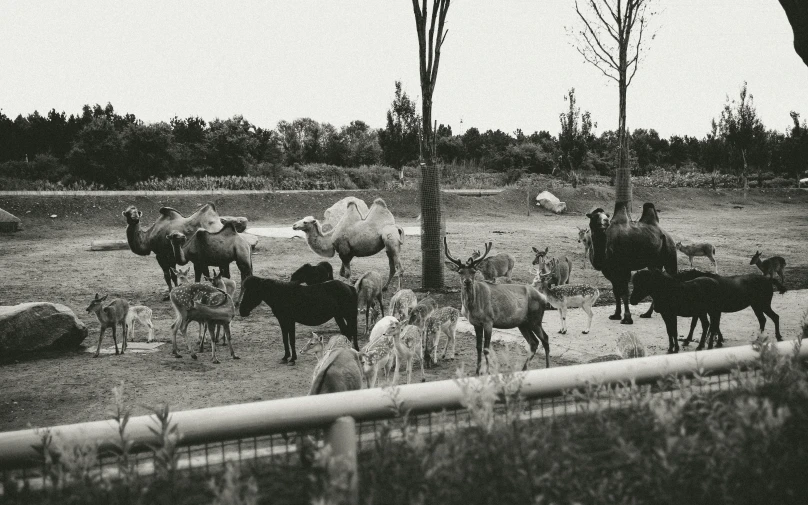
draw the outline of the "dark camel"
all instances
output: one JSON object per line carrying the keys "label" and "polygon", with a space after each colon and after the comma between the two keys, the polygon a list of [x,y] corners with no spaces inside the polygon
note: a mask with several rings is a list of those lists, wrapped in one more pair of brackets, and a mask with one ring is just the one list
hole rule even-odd
{"label": "dark camel", "polygon": [[614,217],[610,220],[609,216],[601,207],[586,215],[590,220],[593,249],[592,263],[594,268],[602,272],[607,279],[612,283],[616,306],[615,313],[608,318],[612,320],[621,320],[621,300],[626,311],[622,318],[621,324],[633,324],[629,306],[629,283],[632,272],[646,268],[664,268],[671,276],[677,273],[677,253],[674,239],[659,227],[658,215],[653,204],[647,202],[643,207],[643,214],[638,222],[632,222],[629,218],[625,205],[619,202],[615,206]]}
{"label": "dark camel", "polygon": [[[234,222],[238,232],[244,231],[247,222],[246,218],[220,217],[216,211],[214,204],[208,203],[202,207],[189,217],[185,217],[173,208],[167,207],[160,208],[160,215],[151,227],[143,230],[140,226],[142,212],[132,205],[122,212],[127,221],[126,237],[131,251],[142,256],[147,256],[154,252],[164,277],[169,293],[177,284],[177,276],[170,271],[176,266],[176,262],[172,245],[167,238],[168,234],[176,231],[190,238],[199,228],[215,232],[221,230],[224,222]],[[202,272],[196,272],[198,281]]]}

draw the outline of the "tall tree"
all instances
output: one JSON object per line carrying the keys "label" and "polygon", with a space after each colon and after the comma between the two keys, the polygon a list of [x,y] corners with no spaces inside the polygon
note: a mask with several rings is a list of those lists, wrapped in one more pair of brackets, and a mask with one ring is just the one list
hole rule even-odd
{"label": "tall tree", "polygon": [[[419,46],[419,65],[422,96],[422,154],[428,161],[422,168],[421,186],[420,190],[421,202],[422,230],[422,288],[427,289],[441,289],[444,284],[441,238],[442,237],[439,172],[430,148],[434,143],[432,132],[432,115],[433,95],[438,72],[442,47],[448,32],[443,29],[451,0],[433,0],[431,19],[427,30],[427,20],[430,15],[427,8],[427,0],[422,0],[420,7],[418,0],[412,0]],[[437,35],[435,32],[437,22]]]}
{"label": "tall tree", "polygon": [[558,147],[561,153],[560,169],[572,171],[579,169],[586,156],[591,135],[592,123],[590,113],[587,111],[581,114],[580,108],[576,107],[575,89],[571,88],[565,98],[569,103],[569,111],[560,114],[561,129],[558,139]]}
{"label": "tall tree", "polygon": [[765,141],[765,128],[756,111],[753,96],[748,93],[747,85],[745,81],[740,92],[738,101],[732,101],[728,98],[721,115],[718,127],[720,133],[735,156],[736,160],[741,162],[741,171],[744,189],[748,188],[747,175],[750,158],[759,164],[760,147]]}
{"label": "tall tree", "polygon": [[805,64],[808,65],[808,3],[803,0],[780,0],[781,5],[785,11],[790,24],[791,24],[794,36],[794,48]]}
{"label": "tall tree", "polygon": [[387,113],[386,127],[378,132],[380,144],[383,150],[385,163],[401,171],[403,165],[418,158],[419,141],[418,134],[420,117],[417,113],[416,104],[403,89],[400,81],[396,81],[394,99]]}
{"label": "tall tree", "polygon": [[644,35],[648,27],[650,16],[649,6],[653,0],[582,0],[583,8],[577,0],[575,4],[576,12],[583,26],[577,31],[576,48],[585,60],[618,84],[619,95],[618,146],[616,181],[616,205],[626,205],[629,210],[632,197],[629,160],[628,135],[626,125],[627,90],[636,74],[644,48]]}

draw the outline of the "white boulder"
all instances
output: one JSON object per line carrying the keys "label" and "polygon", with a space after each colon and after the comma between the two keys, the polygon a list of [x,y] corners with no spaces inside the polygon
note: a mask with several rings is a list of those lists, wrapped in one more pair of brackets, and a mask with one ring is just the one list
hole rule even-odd
{"label": "white boulder", "polygon": [[554,195],[548,191],[543,191],[536,197],[537,205],[549,210],[557,214],[562,213],[566,211],[566,203],[561,201]]}

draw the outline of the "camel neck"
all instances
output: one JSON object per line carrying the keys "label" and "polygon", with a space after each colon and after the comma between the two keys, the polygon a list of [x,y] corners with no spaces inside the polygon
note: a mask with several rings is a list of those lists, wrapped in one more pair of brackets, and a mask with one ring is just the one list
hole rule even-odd
{"label": "camel neck", "polygon": [[184,248],[177,242],[171,239],[171,244],[174,254],[175,260],[178,265],[185,265],[189,262],[186,256]]}
{"label": "camel neck", "polygon": [[606,234],[605,230],[600,230],[592,229],[591,237],[592,239],[592,243],[591,262],[594,269],[601,271],[605,261],[606,247]]}
{"label": "camel neck", "polygon": [[319,222],[314,222],[315,230],[312,232],[307,233],[307,241],[310,248],[316,253],[322,256],[329,257],[333,256],[335,252],[331,239],[332,238],[333,230],[331,230],[328,234],[324,234],[320,226]]}
{"label": "camel neck", "polygon": [[128,224],[126,231],[127,241],[131,251],[139,255],[147,256],[152,252],[147,238],[148,232],[141,229],[138,221],[135,223]]}

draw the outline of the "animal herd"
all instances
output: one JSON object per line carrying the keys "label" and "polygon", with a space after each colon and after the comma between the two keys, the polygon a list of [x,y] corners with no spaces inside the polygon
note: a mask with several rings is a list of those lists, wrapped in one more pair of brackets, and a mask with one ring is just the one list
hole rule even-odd
{"label": "animal herd", "polygon": [[[295,223],[294,228],[306,232],[309,247],[322,256],[340,254],[342,276],[349,279],[351,258],[386,251],[390,261],[390,276],[368,270],[352,284],[335,277],[330,262],[302,265],[287,281],[254,275],[250,248],[239,234],[246,226],[244,218],[220,218],[210,203],[188,219],[172,209],[162,208],[159,220],[147,230],[139,229],[140,212],[132,206],[124,212],[130,249],[141,255],[154,251],[165,278],[175,316],[172,326],[172,355],[181,357],[176,334],[180,333],[193,360],[204,348],[205,336],[210,333],[212,361],[218,363],[216,348],[220,336],[235,359],[230,326],[237,312],[247,318],[262,302],[269,306],[280,327],[285,351],[280,363],[296,364],[296,325],[319,326],[333,319],[341,332],[326,340],[313,331],[303,349],[317,356],[310,394],[375,387],[382,375],[396,385],[405,369],[410,384],[415,363],[420,364],[421,380],[425,380],[424,369],[456,356],[456,328],[461,315],[473,326],[476,339],[476,374],[490,370],[489,355],[493,329],[518,328],[529,347],[525,370],[541,345],[549,368],[550,340],[542,325],[546,309],[558,309],[561,335],[568,333],[567,310],[580,307],[589,317],[583,335],[592,331],[593,307],[602,293],[595,285],[570,283],[573,265],[567,256],[551,257],[548,248],[535,248],[531,268],[535,275],[531,285],[511,282],[516,259],[508,253],[491,254],[491,241],[464,260],[453,254],[444,236],[445,265],[460,276],[460,307],[442,306],[429,295],[420,300],[412,290],[400,288],[402,269],[399,256],[404,234],[381,199],[377,199],[365,216],[350,201],[340,221],[327,231],[311,216]],[[771,308],[774,285],[783,294],[785,260],[777,256],[762,260],[759,250],[750,259],[764,274],[718,276],[715,247],[707,242],[683,246],[661,228],[654,204],[645,204],[640,220],[632,221],[625,208],[617,205],[613,218],[600,207],[587,215],[588,227],[578,227],[578,241],[584,249],[584,269],[591,265],[612,283],[617,308],[611,318],[631,325],[630,307],[650,296],[652,308],[640,317],[651,317],[653,310],[661,315],[669,340],[668,353],[679,352],[677,317],[691,317],[691,330],[683,345],[692,341],[696,325],[701,322],[702,332],[697,349],[722,345],[721,315],[752,307],[763,333],[767,317],[774,322],[776,339],[781,340],[778,315]],[[148,342],[154,339],[151,309],[96,294],[87,309],[101,323],[96,358],[106,331],[110,327],[117,355],[117,326],[121,326],[122,355],[133,337],[135,320],[149,328]],[[677,270],[677,251],[687,256],[692,267],[694,257],[707,257],[715,271]],[[229,264],[235,260],[243,278],[238,296],[235,282],[229,279]],[[383,296],[395,276],[399,286],[390,299],[386,314]],[[366,343],[359,347],[358,315],[364,314]],[[199,336],[194,343],[187,332],[190,322],[198,322]],[[193,262],[195,278],[190,279],[190,270],[176,267]],[[209,275],[208,266],[219,266],[219,272]],[[634,287],[629,297],[629,281]]]}

